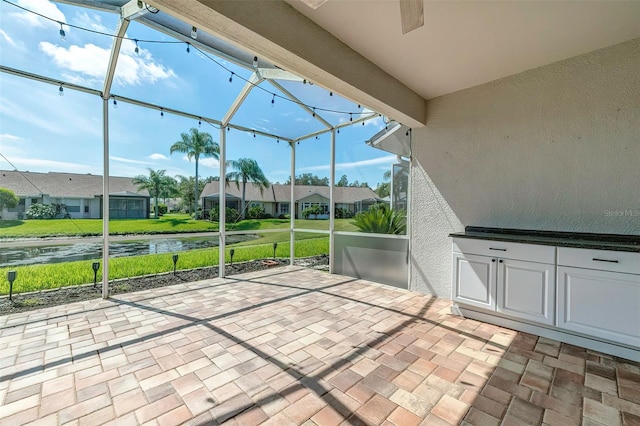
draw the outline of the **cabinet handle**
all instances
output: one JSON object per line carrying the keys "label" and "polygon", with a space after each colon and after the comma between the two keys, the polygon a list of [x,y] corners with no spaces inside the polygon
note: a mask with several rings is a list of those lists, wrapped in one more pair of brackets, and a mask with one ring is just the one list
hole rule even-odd
{"label": "cabinet handle", "polygon": [[508,249],[498,248],[491,248],[491,247],[488,249],[496,251],[501,251],[506,252],[507,250]]}
{"label": "cabinet handle", "polygon": [[617,260],[613,260],[597,258],[594,258],[591,260],[596,261],[602,262],[615,263],[619,263],[619,261]]}

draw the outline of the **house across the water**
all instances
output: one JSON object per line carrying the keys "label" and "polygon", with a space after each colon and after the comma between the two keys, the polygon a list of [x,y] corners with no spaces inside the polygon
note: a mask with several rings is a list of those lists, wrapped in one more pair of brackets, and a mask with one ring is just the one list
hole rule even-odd
{"label": "house across the water", "polygon": [[[44,173],[0,170],[0,187],[6,188],[14,192],[20,199],[19,203],[15,208],[5,209],[1,212],[3,219],[19,219],[23,217],[25,211],[33,204],[63,204],[70,218],[102,218],[102,209],[103,177],[99,175],[52,172]],[[109,180],[110,218],[114,219],[131,218],[150,218],[150,198],[147,190],[138,190],[132,178],[111,176]]]}
{"label": "house across the water", "polygon": [[[303,210],[308,207],[319,206],[322,213],[316,217],[319,219],[329,219],[330,186],[296,185],[294,191],[295,207],[291,209],[291,186],[283,184],[271,184],[261,192],[256,184],[247,183],[245,194],[246,209],[253,207],[262,207],[266,213],[275,217],[290,215],[293,209],[296,218],[301,218]],[[371,205],[384,201],[369,187],[334,187],[334,200],[336,209],[341,208],[347,210],[353,215],[359,212],[367,210]],[[201,195],[202,207],[207,218],[210,211],[219,208],[219,181],[214,181],[206,185]],[[225,188],[226,207],[235,209],[240,213],[242,194],[242,183],[236,186],[235,182],[229,182]]]}

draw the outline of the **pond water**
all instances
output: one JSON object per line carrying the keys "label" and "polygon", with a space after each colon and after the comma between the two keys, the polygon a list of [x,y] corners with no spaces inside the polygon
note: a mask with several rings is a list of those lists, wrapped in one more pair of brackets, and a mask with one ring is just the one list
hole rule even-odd
{"label": "pond water", "polygon": [[[79,242],[71,244],[21,247],[17,241],[15,247],[0,247],[0,267],[67,262],[81,260],[99,259],[102,255],[102,242]],[[220,240],[216,237],[175,237],[145,240],[110,242],[109,249],[110,257],[132,256],[161,253],[171,253],[213,247],[217,247]],[[258,235],[247,234],[243,235],[227,235],[226,239],[227,245],[258,238]]]}

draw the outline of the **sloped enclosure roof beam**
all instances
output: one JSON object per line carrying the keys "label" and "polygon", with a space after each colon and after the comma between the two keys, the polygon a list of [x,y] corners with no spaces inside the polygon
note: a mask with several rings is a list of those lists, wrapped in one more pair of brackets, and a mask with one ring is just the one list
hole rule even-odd
{"label": "sloped enclosure roof beam", "polygon": [[118,23],[116,35],[113,42],[110,54],[107,71],[104,82],[103,89],[103,99],[107,99],[110,97],[110,93],[117,65],[117,62],[123,39],[130,22],[128,19],[121,18]]}
{"label": "sloped enclosure roof beam", "polygon": [[236,98],[221,121],[222,126],[227,126],[253,88],[264,80],[255,73],[253,73],[249,79],[245,84]]}
{"label": "sloped enclosure roof beam", "polygon": [[283,0],[262,1],[208,0],[148,0],[150,4],[184,21],[245,49],[292,73],[304,76],[320,86],[328,88],[358,104],[364,105],[410,127],[422,127],[426,121],[426,100],[296,10]]}

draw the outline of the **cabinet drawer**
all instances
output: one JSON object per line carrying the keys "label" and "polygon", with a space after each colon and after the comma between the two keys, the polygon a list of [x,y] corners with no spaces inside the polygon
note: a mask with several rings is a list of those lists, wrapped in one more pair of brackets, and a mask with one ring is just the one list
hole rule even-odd
{"label": "cabinet drawer", "polygon": [[618,272],[634,274],[640,274],[640,253],[616,251],[572,248],[558,247],[558,266],[564,266]]}
{"label": "cabinet drawer", "polygon": [[521,260],[540,263],[554,264],[555,260],[556,248],[551,246],[537,245],[486,240],[481,240],[465,238],[453,238],[453,251],[461,253],[497,257],[508,259]]}

